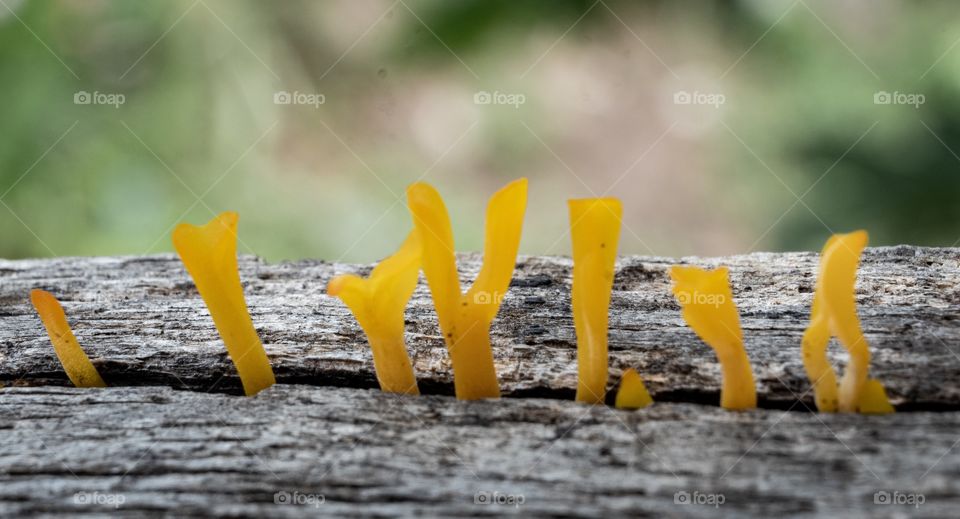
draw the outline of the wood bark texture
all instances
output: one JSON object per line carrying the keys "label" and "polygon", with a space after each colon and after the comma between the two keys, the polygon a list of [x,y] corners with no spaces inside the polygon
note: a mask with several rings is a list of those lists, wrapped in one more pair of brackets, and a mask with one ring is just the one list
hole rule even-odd
{"label": "wood bark texture", "polygon": [[[379,393],[364,335],[344,305],[325,294],[326,283],[337,273],[367,274],[371,267],[310,261],[269,264],[252,257],[240,258],[241,277],[250,310],[280,384],[254,398],[241,398],[239,380],[197,292],[175,255],[0,261],[0,446],[0,514],[287,516],[455,515],[630,516],[913,515],[956,516],[960,433],[960,249],[899,246],[866,250],[857,283],[858,312],[873,354],[871,375],[882,381],[899,413],[883,417],[815,414],[798,347],[809,317],[818,257],[811,253],[765,253],[719,258],[622,257],[618,262],[610,313],[611,390],[624,368],[639,370],[658,404],[635,413],[575,404],[576,348],[570,305],[570,259],[522,256],[491,334],[504,400],[466,403],[452,399],[451,368],[423,278],[407,310],[407,343],[424,397],[414,398]],[[713,352],[685,326],[671,292],[667,268],[678,263],[728,267],[756,379],[761,410],[739,413],[718,409],[720,371]],[[61,300],[76,335],[111,388],[87,391],[63,387],[69,383],[28,300],[30,288],[48,289]],[[476,277],[480,256],[460,255],[460,273],[465,286]],[[886,495],[891,501],[923,498],[923,504],[873,504]],[[836,343],[829,350],[839,370],[845,357]]]}

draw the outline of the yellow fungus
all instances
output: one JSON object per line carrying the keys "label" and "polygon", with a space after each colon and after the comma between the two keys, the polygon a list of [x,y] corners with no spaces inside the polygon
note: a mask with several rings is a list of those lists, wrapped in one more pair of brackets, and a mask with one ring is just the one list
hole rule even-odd
{"label": "yellow fungus", "polygon": [[[873,413],[894,412],[879,381],[873,381],[867,386],[870,356],[869,345],[864,336],[856,313],[855,286],[860,257],[868,242],[868,235],[864,230],[850,233],[833,235],[827,242],[821,254],[820,266],[811,314],[811,323],[804,335],[802,346],[803,360],[808,375],[813,385],[818,409],[823,412],[855,412],[866,405]],[[835,374],[826,357],[826,349],[831,336],[836,336],[851,358],[838,387]]]}
{"label": "yellow fungus", "polygon": [[243,294],[237,262],[237,236],[236,232],[238,217],[236,212],[224,212],[202,226],[179,224],[173,232],[174,246],[192,278],[237,369],[246,395],[253,395],[275,383],[275,379],[266,354],[252,322]]}
{"label": "yellow fungus", "polygon": [[728,409],[747,409],[756,407],[756,392],[749,359],[744,348],[738,312],[733,300],[728,277],[728,270],[723,267],[708,271],[697,267],[674,266],[670,270],[670,275],[674,282],[673,293],[681,306],[684,319],[700,338],[714,349],[721,365],[722,375],[721,406]]}
{"label": "yellow fungus", "polygon": [[616,393],[615,407],[621,409],[638,409],[646,407],[652,404],[653,400],[645,386],[641,377],[633,368],[629,368],[623,374],[617,394]]}
{"label": "yellow fungus", "polygon": [[51,293],[34,288],[31,292],[31,301],[46,329],[56,354],[72,383],[77,387],[83,388],[100,387],[106,387],[105,383],[79,344],[68,323],[62,306]]}
{"label": "yellow fungus", "polygon": [[338,276],[329,282],[327,289],[329,295],[339,297],[350,309],[365,333],[372,350],[376,375],[383,391],[419,395],[417,384],[404,341],[404,311],[408,301],[416,287],[420,268],[421,246],[415,232],[411,232],[402,246],[396,253],[380,262],[366,279],[351,274]]}
{"label": "yellow fungus", "polygon": [[453,366],[456,398],[467,400],[500,397],[500,392],[489,337],[490,326],[499,309],[502,298],[507,290],[515,267],[527,197],[527,180],[523,178],[510,183],[492,196],[486,210],[484,254],[482,267],[475,281],[466,294],[462,293],[457,272],[452,228],[446,208],[438,192],[429,184],[418,182],[407,188],[408,203],[422,248],[422,268],[429,284],[440,326]]}
{"label": "yellow fungus", "polygon": [[578,373],[577,401],[599,405],[604,402],[608,377],[608,315],[622,216],[622,207],[619,200],[611,198],[568,200],[573,256],[573,271],[572,304],[577,341]]}
{"label": "yellow fungus", "polygon": [[890,414],[896,411],[889,401],[882,383],[875,379],[868,379],[864,384],[858,404],[858,409],[860,413],[867,414]]}

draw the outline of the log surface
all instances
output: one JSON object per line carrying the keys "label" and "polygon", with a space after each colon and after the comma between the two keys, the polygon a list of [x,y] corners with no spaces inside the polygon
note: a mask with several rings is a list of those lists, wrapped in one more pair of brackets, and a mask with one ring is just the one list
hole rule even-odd
{"label": "log surface", "polygon": [[[661,403],[635,413],[538,397],[462,403],[445,396],[402,397],[364,389],[278,385],[252,398],[150,387],[83,390],[68,388],[14,388],[3,392],[0,410],[0,515],[43,514],[195,515],[228,517],[473,516],[650,517],[840,516],[855,517],[956,517],[960,488],[957,472],[960,413],[916,412],[885,416],[821,415],[774,410],[729,412],[708,405]],[[874,504],[883,491],[902,504]],[[910,496],[922,496],[921,506],[908,505]]]}
{"label": "log surface", "polygon": [[[0,261],[0,382],[16,385],[68,385],[40,322],[29,303],[30,288],[49,289],[61,300],[77,337],[109,385],[166,385],[208,391],[239,392],[240,383],[203,303],[178,259],[173,256]],[[639,370],[656,400],[719,402],[720,370],[713,352],[685,325],[670,290],[668,267],[679,262],[708,266],[728,265],[762,407],[782,407],[813,402],[800,356],[800,338],[808,323],[818,258],[814,253],[760,253],[713,259],[628,257],[618,260],[610,313],[611,387],[628,366]],[[857,298],[862,326],[873,351],[872,374],[883,382],[893,402],[902,408],[960,409],[960,249],[903,247],[866,249],[858,279]],[[338,299],[325,295],[326,284],[335,274],[368,273],[371,267],[308,261],[268,264],[246,256],[239,263],[249,309],[280,382],[376,388],[370,350],[355,319]],[[572,397],[576,385],[576,347],[570,300],[571,262],[567,258],[523,257],[490,334],[503,393],[517,396]],[[423,393],[453,394],[451,369],[426,284],[422,279],[407,309],[407,345]],[[459,262],[463,286],[473,281],[481,260],[477,255],[461,255]],[[836,343],[829,349],[838,368],[846,356]]]}
{"label": "log surface", "polygon": [[[856,285],[859,314],[873,353],[871,374],[882,381],[900,413],[883,417],[812,414],[812,398],[799,355],[800,338],[808,321],[818,256],[810,253],[759,254],[722,258],[621,257],[617,265],[610,319],[611,388],[627,366],[639,369],[658,404],[635,413],[575,404],[576,350],[570,304],[570,259],[523,257],[491,333],[500,381],[508,399],[463,403],[454,400],[448,359],[423,279],[407,309],[407,342],[424,397],[400,397],[377,392],[369,347],[347,308],[323,292],[332,275],[369,272],[370,267],[309,261],[269,264],[248,256],[239,261],[247,302],[280,384],[254,398],[239,398],[240,384],[198,293],[175,256],[0,261],[0,447],[0,515],[146,515],[247,517],[524,515],[529,516],[757,517],[834,515],[955,517],[960,495],[960,249],[903,247],[867,249]],[[720,372],[714,354],[684,324],[669,289],[668,266],[678,263],[728,266],[763,409],[740,413],[718,410]],[[111,388],[88,390],[72,389],[28,300],[31,288],[49,289],[63,302],[72,328]],[[480,264],[478,255],[459,257],[462,283],[471,283]],[[835,344],[830,351],[839,369],[846,358]],[[513,504],[479,504],[485,498]],[[682,505],[674,499],[709,502]],[[874,504],[886,498],[903,504]]]}

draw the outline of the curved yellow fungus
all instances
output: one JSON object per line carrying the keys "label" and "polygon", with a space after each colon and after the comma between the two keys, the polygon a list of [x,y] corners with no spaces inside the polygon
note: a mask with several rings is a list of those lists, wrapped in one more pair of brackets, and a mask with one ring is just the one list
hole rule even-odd
{"label": "curved yellow fungus", "polygon": [[573,256],[573,271],[572,304],[577,341],[578,373],[577,401],[599,405],[604,402],[608,377],[608,315],[622,216],[622,207],[619,200],[612,198],[568,200]]}
{"label": "curved yellow fungus", "polygon": [[46,329],[56,354],[72,383],[77,387],[86,388],[107,386],[79,344],[68,323],[62,306],[51,293],[34,288],[31,292],[31,301]]}
{"label": "curved yellow fungus", "polygon": [[623,374],[617,394],[616,393],[615,407],[621,409],[638,409],[646,407],[652,404],[653,400],[645,386],[641,377],[633,368],[629,368]]}
{"label": "curved yellow fungus", "polygon": [[202,226],[179,224],[173,232],[173,244],[205,303],[240,377],[246,395],[253,395],[275,383],[275,379],[266,354],[252,322],[244,299],[237,261],[237,236],[236,232],[238,217],[236,212],[224,212]]}
{"label": "curved yellow fungus", "polygon": [[[863,335],[856,311],[855,286],[860,257],[868,242],[868,234],[863,230],[850,233],[834,235],[828,240],[821,253],[820,268],[811,313],[811,322],[804,335],[802,346],[803,359],[806,371],[813,385],[818,409],[823,412],[855,412],[865,409],[872,413],[894,412],[879,381],[872,380],[868,384],[868,375],[870,358],[869,345]],[[826,350],[831,336],[836,336],[851,357],[838,387],[835,374],[827,359]]]}
{"label": "curved yellow fungus", "polygon": [[708,271],[697,267],[674,266],[670,270],[670,275],[674,282],[673,293],[681,306],[684,319],[700,338],[714,349],[721,364],[722,374],[721,406],[728,409],[747,409],[756,407],[756,392],[749,359],[744,348],[738,312],[732,298],[727,269],[723,267]]}
{"label": "curved yellow fungus", "polygon": [[527,197],[527,179],[521,178],[507,185],[492,196],[486,209],[485,238],[483,264],[477,278],[466,294],[462,293],[456,266],[453,234],[447,210],[439,193],[430,185],[420,182],[407,187],[408,203],[422,248],[422,267],[429,284],[439,322],[453,366],[456,397],[465,400],[500,397],[500,392],[489,337],[490,326],[499,309],[502,298],[507,291],[516,261]]}
{"label": "curved yellow fungus", "polygon": [[408,301],[416,287],[420,268],[421,245],[415,232],[411,232],[402,246],[396,253],[380,262],[366,279],[351,274],[338,276],[329,282],[327,289],[329,295],[339,297],[350,309],[365,333],[372,350],[376,375],[383,391],[419,395],[417,384],[404,341],[404,311]]}

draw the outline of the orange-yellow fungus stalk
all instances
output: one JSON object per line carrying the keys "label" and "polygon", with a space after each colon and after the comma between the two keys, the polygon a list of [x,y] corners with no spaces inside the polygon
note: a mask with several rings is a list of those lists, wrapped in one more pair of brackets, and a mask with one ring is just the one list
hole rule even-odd
{"label": "orange-yellow fungus stalk", "polygon": [[402,246],[396,253],[380,262],[366,279],[351,274],[338,276],[329,282],[327,289],[329,295],[339,297],[350,309],[365,333],[372,350],[376,375],[383,391],[396,393],[419,394],[414,372],[406,348],[404,338],[404,311],[408,301],[416,287],[420,268],[421,245],[415,232],[411,232]]}
{"label": "orange-yellow fungus stalk", "polygon": [[721,364],[722,375],[721,406],[728,409],[748,409],[756,407],[756,391],[750,363],[743,344],[739,315],[732,296],[727,269],[723,267],[708,271],[697,267],[673,266],[669,272],[674,282],[673,293],[681,306],[684,319],[700,338],[714,349]]}
{"label": "orange-yellow fungus stalk", "polygon": [[72,383],[77,387],[86,388],[107,386],[79,344],[67,321],[63,308],[51,293],[34,288],[31,292],[31,301],[46,329],[56,354]]}
{"label": "orange-yellow fungus stalk", "polygon": [[224,212],[202,226],[179,224],[173,232],[174,246],[192,278],[237,369],[246,395],[253,395],[275,383],[275,378],[268,359],[252,321],[244,298],[237,261],[237,227],[238,215],[234,212]]}
{"label": "orange-yellow fungus stalk", "polygon": [[615,407],[621,409],[638,409],[646,407],[652,404],[653,400],[645,386],[644,382],[640,376],[633,368],[629,368],[623,374],[617,394],[616,393]]}
{"label": "orange-yellow fungus stalk", "polygon": [[[802,347],[804,365],[814,387],[818,409],[824,412],[856,412],[865,406],[875,413],[886,409],[893,410],[879,381],[872,381],[867,388],[870,357],[869,345],[864,336],[856,313],[855,286],[860,257],[868,242],[868,235],[864,230],[850,233],[833,235],[827,242],[821,254],[820,267],[811,315],[811,323],[804,335]],[[826,357],[826,349],[831,336],[836,336],[849,354],[850,358],[847,368],[838,386],[834,372]]]}
{"label": "orange-yellow fungus stalk", "polygon": [[492,196],[486,210],[484,254],[482,267],[472,286],[465,294],[461,292],[454,251],[453,233],[446,207],[438,192],[430,185],[420,182],[411,185],[407,190],[408,203],[422,248],[422,268],[429,284],[440,326],[453,366],[455,390],[458,399],[468,400],[500,397],[500,392],[489,337],[490,326],[499,309],[501,301],[507,290],[514,270],[520,239],[527,198],[527,180],[523,178],[510,183]]}
{"label": "orange-yellow fungus stalk", "polygon": [[608,315],[622,216],[622,207],[619,200],[612,198],[568,200],[573,257],[572,305],[577,340],[578,374],[577,401],[594,404],[603,404],[608,376]]}

